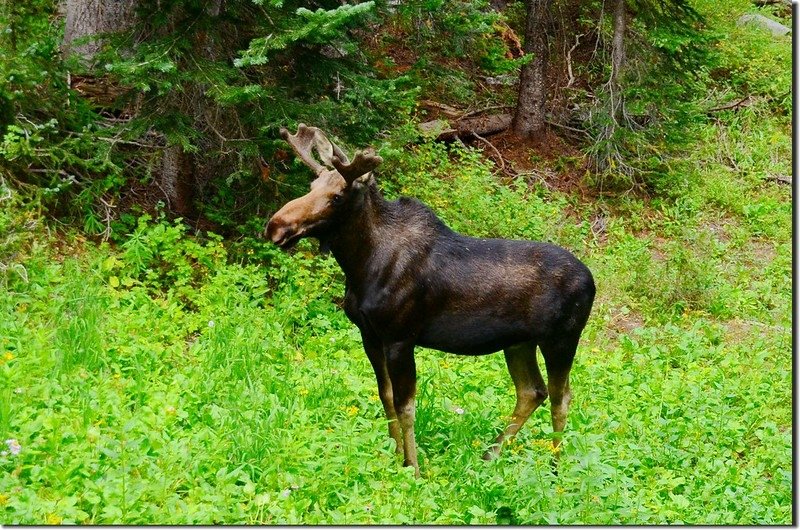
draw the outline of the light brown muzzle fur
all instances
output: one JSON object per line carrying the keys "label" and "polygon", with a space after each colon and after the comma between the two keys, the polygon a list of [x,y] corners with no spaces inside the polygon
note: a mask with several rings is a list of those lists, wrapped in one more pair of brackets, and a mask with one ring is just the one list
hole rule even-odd
{"label": "light brown muzzle fur", "polygon": [[289,247],[302,237],[309,231],[327,221],[333,213],[336,205],[341,199],[348,185],[344,178],[336,171],[325,171],[311,183],[311,191],[307,194],[289,202],[280,209],[270,220],[266,229],[266,235],[274,243],[283,248]]}

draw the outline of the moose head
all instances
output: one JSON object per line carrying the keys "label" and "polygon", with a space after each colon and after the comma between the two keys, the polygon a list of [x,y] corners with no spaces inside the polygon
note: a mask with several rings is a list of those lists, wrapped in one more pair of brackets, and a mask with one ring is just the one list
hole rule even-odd
{"label": "moose head", "polygon": [[[267,225],[266,234],[271,241],[282,248],[289,248],[303,237],[319,235],[336,220],[343,211],[352,207],[364,185],[370,178],[372,172],[383,160],[370,149],[357,152],[351,162],[341,148],[332,143],[319,128],[307,126],[301,123],[293,136],[285,127],[280,129],[281,136],[288,142],[299,157],[315,174],[316,178],[311,184],[309,193],[287,203],[274,215]],[[315,149],[320,161],[312,155]]]}

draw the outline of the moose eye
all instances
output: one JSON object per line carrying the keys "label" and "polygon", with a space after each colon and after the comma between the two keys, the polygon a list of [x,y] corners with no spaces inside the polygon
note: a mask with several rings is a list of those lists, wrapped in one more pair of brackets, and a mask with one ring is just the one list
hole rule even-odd
{"label": "moose eye", "polygon": [[343,196],[340,194],[336,194],[331,197],[330,201],[332,205],[336,205],[340,203],[341,201]]}

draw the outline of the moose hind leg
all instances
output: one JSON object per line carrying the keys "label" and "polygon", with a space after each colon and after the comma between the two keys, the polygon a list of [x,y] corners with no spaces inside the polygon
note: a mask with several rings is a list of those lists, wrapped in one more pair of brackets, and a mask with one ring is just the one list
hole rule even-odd
{"label": "moose hind leg", "polygon": [[507,440],[513,438],[530,416],[548,396],[548,392],[539,369],[536,357],[536,342],[528,342],[515,345],[504,350],[507,367],[514,383],[516,392],[516,405],[511,417],[511,421],[483,456],[484,460],[491,460],[499,454],[503,443]]}
{"label": "moose hind leg", "polygon": [[388,372],[385,355],[380,341],[374,339],[362,331],[362,339],[365,350],[375,373],[377,381],[379,396],[383,406],[388,422],[389,435],[396,442],[396,452],[403,452],[403,444],[402,433],[397,414],[394,405],[393,391]]}
{"label": "moose hind leg", "polygon": [[554,434],[553,439],[554,452],[558,455],[558,450],[561,444],[562,434],[566,423],[567,415],[572,396],[569,380],[569,375],[576,352],[578,341],[578,336],[561,338],[541,345],[542,352],[547,370],[548,384],[548,390],[551,406],[551,415]]}

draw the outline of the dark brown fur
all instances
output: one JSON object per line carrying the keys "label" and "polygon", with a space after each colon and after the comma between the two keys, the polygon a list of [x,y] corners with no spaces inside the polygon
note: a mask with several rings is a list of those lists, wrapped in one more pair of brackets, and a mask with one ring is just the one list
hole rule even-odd
{"label": "dark brown fur", "polygon": [[[596,290],[590,271],[568,251],[554,245],[527,241],[473,238],[453,232],[425,205],[409,197],[390,202],[382,197],[371,174],[346,178],[338,175],[336,170],[320,169],[310,194],[290,202],[269,221],[266,234],[274,242],[286,248],[302,237],[316,237],[334,256],[346,275],[345,312],[361,331],[364,347],[374,369],[392,437],[404,451],[405,462],[419,473],[414,436],[414,397],[416,385],[414,346],[422,346],[462,355],[481,355],[503,350],[517,393],[517,404],[510,423],[483,457],[494,458],[505,440],[515,435],[534,409],[550,396],[555,448],[559,445],[570,399],[569,374],[581,332],[587,322]],[[536,361],[536,347],[541,349],[549,377],[546,387]]]}

